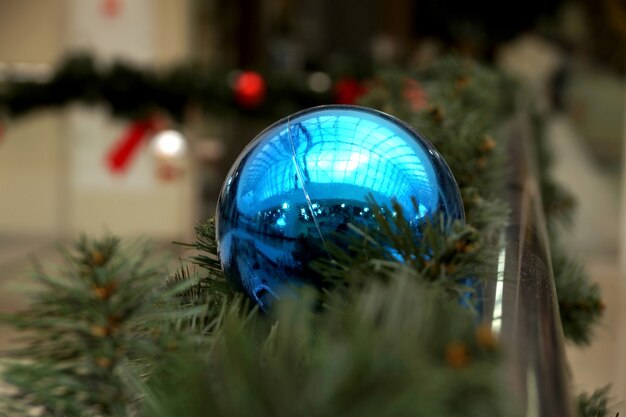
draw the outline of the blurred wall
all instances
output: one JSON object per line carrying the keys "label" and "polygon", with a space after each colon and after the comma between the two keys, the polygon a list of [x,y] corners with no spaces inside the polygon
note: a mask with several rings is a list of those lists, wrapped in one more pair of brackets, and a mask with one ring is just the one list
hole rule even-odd
{"label": "blurred wall", "polygon": [[[64,186],[61,180],[64,167],[63,121],[59,114],[46,111],[5,127],[6,135],[0,139],[0,232],[13,234],[44,235],[57,235],[64,227],[64,215],[61,197]],[[11,65],[22,63],[51,64],[57,61],[62,52],[65,39],[64,27],[66,10],[65,0],[34,1],[28,0],[1,0],[0,5],[0,63]]]}
{"label": "blurred wall", "polygon": [[[181,237],[190,233],[193,225],[192,180],[190,173],[176,181],[164,182],[155,175],[155,161],[145,145],[124,175],[112,175],[104,163],[106,154],[128,125],[128,121],[112,119],[104,108],[77,106],[55,112],[47,111],[21,119],[9,126],[8,134],[0,144],[0,233],[45,236],[73,235],[78,232],[99,233],[107,230],[120,235],[145,235],[161,238]],[[160,0],[117,0],[117,9],[114,14],[105,13],[105,0],[1,0],[0,5],[0,63],[27,62],[54,64],[67,52],[86,49],[103,61],[120,58],[147,66],[164,65],[188,57],[188,2]]]}

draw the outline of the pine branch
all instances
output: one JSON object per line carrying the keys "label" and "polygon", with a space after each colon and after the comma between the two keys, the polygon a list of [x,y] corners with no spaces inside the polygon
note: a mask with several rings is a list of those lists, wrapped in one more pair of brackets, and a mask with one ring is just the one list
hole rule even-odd
{"label": "pine branch", "polygon": [[214,334],[212,346],[208,354],[177,356],[173,363],[164,364],[162,377],[153,379],[146,387],[145,414],[160,417],[185,415],[190,417],[207,415],[232,416],[373,416],[388,415],[439,416],[514,416],[516,411],[502,388],[498,345],[488,329],[474,327],[472,316],[439,290],[429,289],[402,274],[384,283],[372,279],[364,288],[352,288],[347,297],[330,298],[322,311],[315,307],[315,295],[304,293],[295,298],[279,300],[272,316],[246,315],[238,308],[225,313],[220,331]]}
{"label": "pine branch", "polygon": [[[597,390],[590,395],[585,393],[579,395],[576,401],[578,417],[605,417],[609,415],[608,402],[610,385]],[[618,413],[615,417],[619,417],[619,413]]]}
{"label": "pine branch", "polygon": [[196,237],[196,241],[193,243],[174,242],[174,243],[196,249],[200,253],[190,258],[195,264],[202,268],[208,273],[208,277],[216,281],[225,282],[224,275],[219,261],[216,235],[215,222],[213,218],[195,227]]}
{"label": "pine branch", "polygon": [[557,246],[553,246],[552,253],[552,260],[555,277],[555,282],[561,319],[565,336],[572,342],[578,345],[590,345],[593,334],[593,328],[599,323],[604,311],[604,305],[602,301],[600,289],[597,284],[593,283],[587,273],[579,262],[566,256]]}
{"label": "pine branch", "polygon": [[[498,146],[499,136],[493,133],[512,112],[514,83],[497,72],[471,62],[450,58],[442,60],[425,72],[413,73],[398,71],[384,73],[369,94],[361,99],[361,104],[377,108],[395,115],[414,127],[431,141],[444,157],[451,169],[461,190],[468,223],[473,224],[476,203],[481,200],[490,200],[499,195],[505,160],[503,153],[504,147]],[[417,110],[407,98],[407,82],[414,82],[423,89],[427,103]]]}
{"label": "pine branch", "polygon": [[227,283],[219,259],[215,223],[214,217],[209,220],[195,227],[196,240],[192,243],[173,242],[176,244],[192,248],[196,250],[197,254],[190,257],[191,262],[199,267],[206,274],[199,278],[195,274],[190,274],[188,268],[181,265],[181,269],[173,276],[170,279],[171,282],[182,282],[192,280],[194,281],[190,289],[192,293],[186,295],[183,300],[183,304],[191,296],[196,300],[211,298],[215,298],[228,300],[234,295]]}
{"label": "pine branch", "polygon": [[374,278],[386,281],[399,274],[405,274],[421,282],[442,286],[450,294],[458,299],[460,295],[470,293],[472,301],[477,303],[473,279],[479,267],[490,261],[482,256],[480,236],[477,230],[458,221],[446,222],[440,214],[426,220],[418,233],[406,219],[402,207],[395,201],[391,209],[377,204],[371,195],[367,201],[377,222],[377,226],[365,230],[350,224],[351,233],[337,234],[327,244],[331,260],[324,258],[314,261],[313,266],[333,287],[354,286],[362,286]]}
{"label": "pine branch", "polygon": [[[18,348],[6,353],[22,362],[11,361],[3,372],[5,380],[16,388],[18,393],[14,398],[0,399],[0,404],[14,408],[14,403],[21,403],[25,407],[42,407],[48,416],[127,416],[136,407],[137,393],[128,389],[125,374],[130,373],[145,376],[152,364],[172,348],[177,339],[177,332],[161,332],[163,317],[172,323],[183,319],[195,312],[175,309],[171,301],[172,291],[164,291],[161,270],[146,263],[151,250],[143,243],[140,249],[122,246],[117,238],[109,237],[94,241],[83,237],[70,250],[64,251],[66,264],[52,271],[39,270],[35,276],[42,289],[32,295],[30,307],[22,312],[2,316],[3,323],[24,332]],[[186,290],[184,286],[175,290]]]}

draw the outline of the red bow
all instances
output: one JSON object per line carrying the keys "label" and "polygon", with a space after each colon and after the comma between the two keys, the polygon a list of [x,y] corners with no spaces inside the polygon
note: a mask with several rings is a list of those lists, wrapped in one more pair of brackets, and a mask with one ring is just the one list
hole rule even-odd
{"label": "red bow", "polygon": [[152,136],[157,131],[158,125],[155,119],[147,119],[145,120],[139,120],[132,123],[115,143],[109,152],[106,159],[107,164],[111,172],[116,173],[122,173],[127,169],[134,155],[138,152],[139,146],[145,138]]}

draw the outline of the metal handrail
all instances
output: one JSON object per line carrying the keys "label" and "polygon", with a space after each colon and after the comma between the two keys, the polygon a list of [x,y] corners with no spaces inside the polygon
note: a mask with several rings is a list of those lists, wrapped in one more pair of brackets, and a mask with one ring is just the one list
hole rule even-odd
{"label": "metal handrail", "polygon": [[520,114],[504,128],[508,143],[507,155],[510,169],[506,192],[511,209],[509,224],[503,235],[504,243],[498,262],[498,280],[489,286],[487,296],[491,305],[490,317],[492,329],[499,334],[506,353],[508,383],[526,416],[541,417],[573,417],[573,407],[566,364],[562,330],[557,301],[542,203],[538,186],[532,129],[528,115]]}

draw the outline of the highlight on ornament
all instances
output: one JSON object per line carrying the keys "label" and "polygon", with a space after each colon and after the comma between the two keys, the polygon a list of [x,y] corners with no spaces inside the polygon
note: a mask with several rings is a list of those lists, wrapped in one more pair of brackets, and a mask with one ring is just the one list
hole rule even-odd
{"label": "highlight on ornament", "polygon": [[459,190],[448,166],[433,146],[421,135],[399,119],[375,110],[358,106],[332,105],[304,110],[280,120],[259,134],[243,151],[227,175],[218,202],[216,222],[220,261],[230,285],[236,290],[245,292],[264,309],[291,285],[308,284],[321,285],[306,267],[313,259],[329,255],[323,248],[339,234],[348,232],[350,224],[365,228],[376,227],[377,223],[368,200],[370,195],[379,206],[392,207],[392,202],[397,201],[415,233],[420,234],[420,228],[429,217],[441,212],[447,219],[463,219],[464,215]]}

